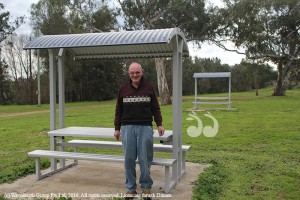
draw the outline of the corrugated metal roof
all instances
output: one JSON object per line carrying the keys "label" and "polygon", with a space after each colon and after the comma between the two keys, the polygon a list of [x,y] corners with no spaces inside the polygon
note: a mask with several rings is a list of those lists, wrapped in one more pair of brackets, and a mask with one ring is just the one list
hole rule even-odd
{"label": "corrugated metal roof", "polygon": [[231,72],[212,72],[210,73],[194,73],[193,77],[196,78],[218,78],[225,77],[229,77],[231,76]]}
{"label": "corrugated metal roof", "polygon": [[150,30],[128,31],[116,32],[94,33],[78,34],[56,35],[47,35],[35,38],[26,45],[23,49],[52,49],[63,48],[70,49],[76,59],[110,58],[145,57],[171,57],[175,48],[176,50],[176,36],[183,38],[183,56],[187,56],[189,55],[187,43],[183,32],[178,28],[173,28],[171,29],[158,29]]}

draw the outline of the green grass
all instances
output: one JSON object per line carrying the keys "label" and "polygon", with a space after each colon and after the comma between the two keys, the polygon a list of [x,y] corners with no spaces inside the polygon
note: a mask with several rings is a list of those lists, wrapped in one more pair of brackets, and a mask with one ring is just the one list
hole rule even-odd
{"label": "green grass", "polygon": [[[233,94],[233,107],[237,107],[237,111],[211,111],[212,115],[219,121],[219,131],[216,137],[212,138],[206,138],[202,135],[194,140],[187,138],[183,139],[193,146],[193,155],[188,154],[188,160],[194,162],[217,163],[214,167],[205,177],[201,177],[199,184],[195,189],[195,199],[298,199],[300,194],[299,188],[300,184],[300,164],[299,151],[300,141],[299,132],[300,110],[299,106],[300,94],[300,90],[290,92],[284,97],[272,97],[270,88],[260,92],[260,96],[256,97],[254,93],[239,93]],[[218,195],[212,194],[206,198],[208,193],[216,188],[222,188],[217,191]],[[214,184],[211,183],[212,179],[216,180]],[[219,174],[218,178],[215,178],[215,174]],[[203,195],[203,190],[208,192]],[[208,175],[208,179],[205,183],[206,177]]]}
{"label": "green grass", "polygon": [[[187,153],[187,161],[192,162],[213,164],[200,175],[194,186],[193,199],[295,199],[299,199],[300,193],[300,124],[300,103],[300,90],[287,90],[287,96],[281,97],[271,97],[272,89],[268,88],[259,91],[259,97],[255,96],[255,92],[237,93],[232,94],[233,107],[238,109],[230,111],[209,111],[219,122],[219,132],[215,137],[209,138],[202,134],[198,137],[191,138],[187,133],[187,128],[191,125],[195,126],[197,122],[186,120],[189,113],[188,109],[192,108],[193,96],[183,97],[183,125],[182,134],[183,144],[192,145],[192,150]],[[0,106],[0,184],[13,181],[21,176],[34,172],[34,160],[27,157],[26,152],[36,149],[49,149],[49,139],[47,135],[49,128],[49,112],[10,117],[1,117],[1,114],[45,110],[49,110],[49,105],[42,105],[41,107],[33,106]],[[66,103],[66,126],[89,126],[112,127],[114,115],[115,101],[70,103]],[[164,125],[166,129],[172,129],[172,106],[163,106],[162,111],[164,119]],[[202,121],[204,126],[213,125],[211,120],[203,115],[208,112],[196,112]],[[107,149],[102,151],[93,149],[89,151],[101,152],[120,153],[120,151]],[[46,159],[41,161],[44,167],[50,166]],[[169,157],[167,153],[161,153],[156,156]]]}

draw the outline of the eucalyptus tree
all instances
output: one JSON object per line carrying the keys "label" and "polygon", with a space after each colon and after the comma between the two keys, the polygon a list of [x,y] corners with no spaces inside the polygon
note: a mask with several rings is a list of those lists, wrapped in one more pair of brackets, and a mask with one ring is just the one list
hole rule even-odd
{"label": "eucalyptus tree", "polygon": [[[178,27],[187,33],[190,32],[190,27],[195,26],[199,29],[196,29],[201,32],[206,19],[204,10],[204,0],[171,0],[167,1],[163,0],[138,0],[134,1],[130,0],[117,0],[121,6],[125,21],[124,20],[124,25],[126,29],[144,29],[165,28]],[[162,105],[170,104],[171,102],[170,94],[165,73],[166,59],[160,59],[156,58],[155,62],[157,74],[157,80],[159,93],[161,100]]]}
{"label": "eucalyptus tree", "polygon": [[45,34],[49,35],[60,34],[66,34],[70,33],[70,28],[71,24],[66,18],[66,16],[68,12],[68,8],[67,6],[70,2],[71,1],[49,0],[41,0],[36,3],[37,4],[32,4],[30,9],[31,17],[31,25],[34,31],[35,35]]}
{"label": "eucalyptus tree", "polygon": [[[208,26],[211,31],[210,41],[227,50],[245,54],[248,59],[255,60],[261,62],[271,62],[277,65],[278,77],[273,93],[274,96],[280,96],[285,95],[292,69],[296,67],[296,63],[300,60],[300,0],[294,0],[223,0],[224,6],[219,8],[215,7],[210,7],[209,12],[211,17],[209,21]],[[245,53],[238,50],[227,49],[225,44],[229,41],[234,43],[237,48],[245,49]]]}
{"label": "eucalyptus tree", "polygon": [[31,24],[36,34],[42,33],[47,35],[56,34],[84,33],[89,32],[105,32],[115,30],[117,22],[116,19],[117,14],[104,3],[102,4],[95,0],[69,0],[65,1],[55,0],[39,0],[36,4],[32,4],[30,12],[31,12]]}

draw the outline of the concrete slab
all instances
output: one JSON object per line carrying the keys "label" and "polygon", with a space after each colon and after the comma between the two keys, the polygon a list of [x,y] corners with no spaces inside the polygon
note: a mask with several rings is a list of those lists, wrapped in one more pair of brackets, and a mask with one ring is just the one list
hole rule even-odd
{"label": "concrete slab", "polygon": [[[59,196],[72,197],[72,199],[114,199],[111,197],[120,197],[124,196],[125,188],[124,179],[124,169],[122,163],[97,162],[89,161],[79,161],[78,165],[53,175],[53,176],[37,181],[36,180],[35,174],[19,179],[13,183],[0,185],[0,193],[10,199],[32,199],[37,198],[52,199]],[[207,165],[192,163],[186,163],[187,172],[173,190],[168,194],[164,194],[164,168],[161,166],[152,166],[151,171],[154,184],[151,192],[154,200],[163,199],[170,199],[174,200],[191,199],[192,195],[192,190],[195,181]],[[137,164],[137,174],[139,174],[139,168]],[[141,194],[140,188],[136,191]]]}

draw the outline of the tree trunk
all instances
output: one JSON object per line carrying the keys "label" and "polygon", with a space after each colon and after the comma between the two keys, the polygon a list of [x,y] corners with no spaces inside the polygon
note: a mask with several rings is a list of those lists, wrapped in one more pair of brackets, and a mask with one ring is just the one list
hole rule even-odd
{"label": "tree trunk", "polygon": [[155,62],[157,75],[157,79],[159,95],[161,100],[161,105],[168,105],[172,103],[168,86],[167,81],[165,74],[165,58],[155,58]]}
{"label": "tree trunk", "polygon": [[277,66],[278,70],[278,78],[274,89],[273,96],[285,96],[286,90],[288,86],[289,82],[290,70],[291,66],[291,62],[289,61],[283,64],[284,61],[282,59],[278,64]]}
{"label": "tree trunk", "polygon": [[258,80],[258,76],[259,76],[257,71],[255,71],[254,76],[254,83],[256,92],[256,96],[259,96],[259,92],[258,91],[259,87]]}
{"label": "tree trunk", "polygon": [[[172,104],[172,103],[169,90],[165,73],[165,58],[155,58],[155,62],[157,75],[157,81],[159,94],[161,102],[161,105],[167,105]],[[149,30],[153,28],[153,26],[152,21],[147,18],[149,17],[143,16],[145,23],[146,29]]]}

